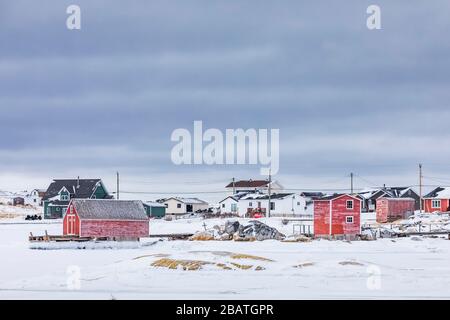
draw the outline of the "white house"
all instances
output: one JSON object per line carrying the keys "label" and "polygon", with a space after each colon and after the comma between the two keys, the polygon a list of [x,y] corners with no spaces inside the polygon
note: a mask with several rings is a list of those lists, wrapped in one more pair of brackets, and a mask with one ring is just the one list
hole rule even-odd
{"label": "white house", "polygon": [[269,183],[271,188],[271,192],[279,192],[283,190],[283,186],[276,181],[272,181],[270,184],[268,180],[241,180],[235,181],[229,183],[225,188],[229,191],[233,192],[233,194],[244,193],[249,193],[249,192],[253,193],[258,192],[267,193],[269,188]]}
{"label": "white house", "polygon": [[43,202],[43,200],[42,200],[45,194],[46,190],[40,189],[33,189],[32,191],[26,194],[24,198],[25,200],[25,204],[27,205],[38,206],[42,206]]}
{"label": "white house", "polygon": [[[313,219],[313,207],[312,202],[309,204],[309,198],[296,193],[277,193],[271,194],[270,201],[270,217],[293,217],[309,219]],[[245,216],[252,211],[259,211],[268,214],[269,202],[269,196],[266,194],[248,194],[239,199],[238,204],[238,212],[240,216]]]}
{"label": "white house", "polygon": [[209,208],[209,204],[206,202],[197,198],[185,198],[174,197],[166,199],[163,203],[166,205],[166,215],[182,215],[190,213],[194,213],[199,210],[206,210]]}
{"label": "white house", "polygon": [[222,214],[238,214],[238,205],[239,201],[237,197],[229,196],[228,197],[219,202],[219,212]]}

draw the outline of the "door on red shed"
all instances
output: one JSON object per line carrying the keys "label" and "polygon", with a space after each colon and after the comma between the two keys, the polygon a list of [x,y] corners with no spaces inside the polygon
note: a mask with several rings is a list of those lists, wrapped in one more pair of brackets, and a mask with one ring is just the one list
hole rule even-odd
{"label": "door on red shed", "polygon": [[67,234],[70,235],[75,235],[76,233],[76,219],[75,215],[69,214],[67,217]]}

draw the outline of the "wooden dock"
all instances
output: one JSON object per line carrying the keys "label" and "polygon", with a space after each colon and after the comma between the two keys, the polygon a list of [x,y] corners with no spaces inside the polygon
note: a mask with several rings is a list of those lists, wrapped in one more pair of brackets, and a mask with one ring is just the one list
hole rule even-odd
{"label": "wooden dock", "polygon": [[168,238],[171,240],[186,240],[192,236],[194,235],[191,233],[180,233],[178,234],[150,234],[149,237],[152,238]]}
{"label": "wooden dock", "polygon": [[29,242],[71,242],[69,241],[77,242],[98,241],[104,241],[108,240],[105,238],[101,238],[81,237],[77,236],[57,235],[49,235],[46,230],[45,235],[40,235],[36,236],[34,235],[30,232],[29,238]]}

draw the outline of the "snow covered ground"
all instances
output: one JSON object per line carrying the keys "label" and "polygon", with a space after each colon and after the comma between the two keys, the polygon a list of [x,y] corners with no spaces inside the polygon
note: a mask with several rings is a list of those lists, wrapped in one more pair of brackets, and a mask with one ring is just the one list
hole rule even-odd
{"label": "snow covered ground", "polygon": [[22,206],[14,206],[10,205],[0,204],[0,223],[5,222],[11,222],[12,220],[17,221],[23,221],[27,215],[33,216],[34,215],[42,215],[42,207]]}
{"label": "snow covered ground", "polygon": [[[0,299],[302,299],[329,298],[346,299],[450,298],[450,241],[443,238],[417,238],[381,239],[369,242],[350,242],[321,240],[305,243],[284,243],[272,240],[260,242],[207,241],[203,242],[185,241],[160,241],[150,238],[144,240],[144,245],[137,248],[127,247],[120,249],[88,249],[30,250],[27,237],[29,233],[42,234],[47,230],[49,234],[61,234],[61,222],[12,223],[0,224]],[[205,229],[203,223],[209,228],[226,220],[184,219],[170,222],[160,220],[151,222],[151,233],[158,234],[177,232],[187,233]],[[174,270],[150,265],[161,258],[192,260],[198,260],[211,263],[196,271]],[[292,233],[292,225],[283,225],[279,219],[264,219],[268,224],[287,234]],[[272,260],[259,260],[255,258],[240,258],[233,254],[248,254]],[[232,266],[231,270],[224,270],[220,265]],[[246,271],[236,266],[251,266]]]}

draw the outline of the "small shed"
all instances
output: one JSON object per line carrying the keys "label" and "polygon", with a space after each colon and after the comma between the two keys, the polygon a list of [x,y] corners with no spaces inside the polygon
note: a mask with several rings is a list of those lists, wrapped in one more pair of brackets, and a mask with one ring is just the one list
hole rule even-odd
{"label": "small shed", "polygon": [[376,200],[376,218],[377,222],[382,223],[391,222],[400,219],[405,219],[414,213],[415,207],[415,199],[411,198],[391,198],[383,197]]}
{"label": "small shed", "polygon": [[143,203],[147,216],[150,218],[162,218],[165,216],[166,212],[166,205],[162,203],[154,202],[145,202]]}
{"label": "small shed", "polygon": [[219,202],[219,209],[221,214],[237,214],[238,212],[238,206],[239,200],[236,198],[238,197],[229,196]]}
{"label": "small shed", "polygon": [[25,199],[22,197],[16,197],[14,198],[13,199],[13,206],[24,205],[25,203]]}
{"label": "small shed", "polygon": [[63,222],[63,234],[82,237],[105,238],[112,240],[138,240],[142,237],[148,237],[149,233],[149,221],[143,205],[141,201],[116,200],[96,199],[72,199],[65,214]]}
{"label": "small shed", "polygon": [[336,194],[331,196],[327,196],[314,200],[314,234],[319,237],[329,236],[350,238],[361,233],[361,198],[347,194]]}
{"label": "small shed", "polygon": [[450,212],[450,187],[438,187],[432,191],[424,197],[424,206],[425,212],[429,213],[440,212]]}

